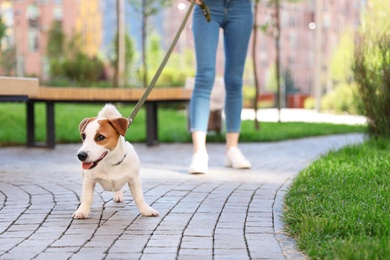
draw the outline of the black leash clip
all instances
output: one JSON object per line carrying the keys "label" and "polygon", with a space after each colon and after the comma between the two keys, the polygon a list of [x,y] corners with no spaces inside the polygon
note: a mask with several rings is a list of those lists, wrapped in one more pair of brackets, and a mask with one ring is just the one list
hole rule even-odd
{"label": "black leash clip", "polygon": [[209,8],[206,4],[202,1],[200,5],[199,5],[201,9],[203,14],[205,17],[207,22],[210,22],[211,20],[211,16]]}

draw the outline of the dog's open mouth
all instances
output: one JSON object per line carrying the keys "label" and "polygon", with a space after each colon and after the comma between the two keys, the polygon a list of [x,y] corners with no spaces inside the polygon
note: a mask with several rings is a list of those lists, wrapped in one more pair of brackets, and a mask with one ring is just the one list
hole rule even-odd
{"label": "dog's open mouth", "polygon": [[82,162],[82,167],[84,170],[91,169],[92,169],[97,166],[100,161],[106,156],[108,152],[107,151],[105,152],[96,160],[92,162],[86,163],[87,162]]}

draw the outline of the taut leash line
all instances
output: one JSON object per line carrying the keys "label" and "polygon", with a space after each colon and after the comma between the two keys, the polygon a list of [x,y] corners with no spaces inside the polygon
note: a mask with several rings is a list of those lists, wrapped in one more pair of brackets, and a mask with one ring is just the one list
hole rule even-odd
{"label": "taut leash line", "polygon": [[[141,108],[150,93],[155,85],[173,50],[183,30],[196,1],[197,0],[192,0],[189,8],[171,44],[164,58],[152,80],[149,85],[145,91],[143,95],[137,103],[134,109],[128,119],[129,123],[128,128],[130,127],[135,117]],[[204,15],[205,15],[207,21],[210,21],[210,15],[208,11],[208,9],[206,5],[202,3],[201,7]]]}

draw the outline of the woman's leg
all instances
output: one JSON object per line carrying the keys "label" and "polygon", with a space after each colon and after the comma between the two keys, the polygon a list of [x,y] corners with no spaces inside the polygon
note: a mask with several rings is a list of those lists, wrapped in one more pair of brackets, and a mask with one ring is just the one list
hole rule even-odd
{"label": "woman's leg", "polygon": [[193,17],[193,23],[192,25],[194,38],[196,59],[196,70],[195,83],[190,103],[190,131],[193,132],[201,131],[206,133],[209,115],[210,100],[210,96],[215,77],[216,53],[219,35],[219,24],[215,21],[207,22],[198,6],[196,6]]}
{"label": "woman's leg", "polygon": [[[194,37],[196,59],[197,65],[194,89],[191,97],[189,110],[190,124],[190,130],[192,134],[193,152],[192,162],[188,170],[191,173],[207,173],[208,169],[208,157],[206,147],[207,126],[209,117],[210,97],[212,87],[213,87],[215,76],[216,52],[218,44],[219,30],[220,27],[216,20],[212,18],[211,22],[206,21],[198,5],[197,7],[196,5],[193,17],[193,23],[192,25]],[[216,9],[213,6],[212,11]]]}
{"label": "woman's leg", "polygon": [[241,115],[243,100],[242,94],[243,74],[249,41],[253,25],[253,19],[252,4],[250,0],[232,0],[229,4],[227,15],[227,21],[224,27],[224,37],[225,55],[226,59],[225,64],[225,80],[226,96],[225,103],[226,125],[226,165],[235,168],[250,168],[250,163],[242,154],[238,148],[238,144],[241,127]]}
{"label": "woman's leg", "polygon": [[225,64],[225,76],[224,74],[226,93],[225,107],[226,121],[226,129],[228,133],[239,133],[241,128],[241,113],[243,101],[242,94],[243,74],[247,53],[247,49],[253,25],[253,19],[252,4],[250,0],[232,0],[229,5],[227,16],[227,21],[223,28],[224,30],[224,37],[225,55],[226,59]]}

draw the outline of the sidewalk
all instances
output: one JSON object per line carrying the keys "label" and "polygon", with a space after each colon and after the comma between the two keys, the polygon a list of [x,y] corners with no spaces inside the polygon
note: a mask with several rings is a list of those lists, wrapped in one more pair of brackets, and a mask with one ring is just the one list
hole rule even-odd
{"label": "sidewalk", "polygon": [[[366,124],[367,120],[364,116],[352,115],[340,115],[325,113],[320,113],[314,110],[304,109],[296,109],[282,108],[280,114],[281,122],[309,122],[324,123],[347,124]],[[279,117],[277,109],[272,108],[268,109],[258,109],[257,120],[264,122],[277,122]],[[255,114],[253,109],[243,109],[242,114],[242,120],[254,120]]]}
{"label": "sidewalk", "polygon": [[294,241],[284,234],[281,218],[283,197],[292,179],[304,168],[321,155],[332,149],[338,149],[347,144],[361,142],[364,138],[359,134],[348,134],[269,143],[242,143],[241,148],[253,164],[251,170],[235,170],[224,167],[224,144],[209,144],[210,172],[206,175],[189,175],[186,170],[190,162],[192,149],[190,144],[163,144],[150,149],[143,144],[134,145],[142,162],[141,173],[146,200],[161,214],[157,218],[141,217],[127,188],[125,194],[125,202],[118,204],[112,201],[110,192],[104,192],[97,186],[90,217],[86,220],[73,220],[71,216],[78,206],[81,189],[80,165],[75,155],[79,145],[58,145],[55,150],[35,149],[20,147],[0,148],[0,259],[174,259],[300,259],[304,258],[295,248]]}

